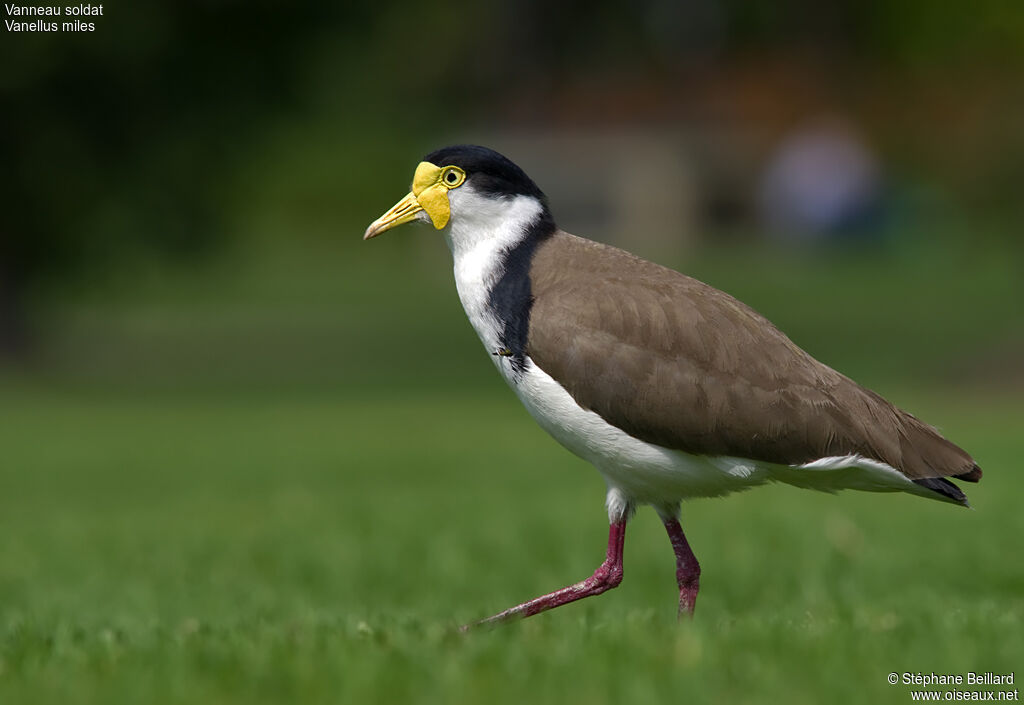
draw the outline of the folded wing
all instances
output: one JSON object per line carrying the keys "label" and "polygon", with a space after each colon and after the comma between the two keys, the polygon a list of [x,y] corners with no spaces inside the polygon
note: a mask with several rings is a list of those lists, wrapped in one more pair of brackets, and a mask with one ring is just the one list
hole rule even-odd
{"label": "folded wing", "polygon": [[982,473],[971,457],[932,428],[807,354],[760,314],[728,295],[687,276],[633,256],[620,250],[559,232],[539,246],[530,269],[533,300],[527,345],[531,360],[563,386],[580,405],[641,440],[694,454],[735,456],[788,465],[805,464],[822,458],[855,454],[890,465],[914,480],[952,476],[976,481]]}

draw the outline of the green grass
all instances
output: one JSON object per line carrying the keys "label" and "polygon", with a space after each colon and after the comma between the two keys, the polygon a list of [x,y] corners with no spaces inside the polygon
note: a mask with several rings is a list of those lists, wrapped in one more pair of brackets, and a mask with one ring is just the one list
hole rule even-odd
{"label": "green grass", "polygon": [[452,627],[588,575],[602,557],[606,527],[600,476],[545,437],[495,379],[494,395],[262,399],[66,395],[24,386],[7,391],[0,407],[0,702],[422,702],[426,703],[601,702],[909,701],[908,687],[886,684],[890,671],[1012,671],[1024,656],[1024,571],[1018,558],[1021,529],[1021,410],[979,399],[919,397],[917,406],[974,452],[989,474],[971,494],[972,512],[907,496],[853,494],[827,496],[779,486],[685,506],[683,521],[705,570],[696,620],[676,624],[672,553],[653,512],[640,512],[627,534],[625,582],[613,592],[498,630],[461,636]]}
{"label": "green grass", "polygon": [[492,631],[459,636],[454,627],[589,575],[603,556],[607,528],[600,475],[547,438],[503,386],[466,322],[453,292],[446,252],[423,230],[364,246],[292,242],[190,271],[133,266],[102,281],[68,287],[40,309],[40,347],[32,367],[0,375],[0,705],[28,703],[544,703],[910,702],[909,687],[887,685],[889,672],[1011,671],[1024,662],[1024,566],[1019,559],[1024,412],[1019,399],[1020,282],[1010,256],[973,245],[969,257],[950,249],[810,259],[729,250],[696,258],[684,268],[761,309],[810,351],[944,430],[973,453],[987,473],[981,485],[967,487],[973,511],[903,495],[820,495],[779,485],[684,506],[683,524],[705,571],[695,620],[677,625],[672,550],[653,512],[641,510],[627,533],[624,584],[608,594]]}

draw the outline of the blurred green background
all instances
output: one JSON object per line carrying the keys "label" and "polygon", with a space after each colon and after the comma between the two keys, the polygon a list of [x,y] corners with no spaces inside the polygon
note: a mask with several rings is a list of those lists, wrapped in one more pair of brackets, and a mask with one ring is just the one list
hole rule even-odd
{"label": "blurred green background", "polygon": [[[555,701],[688,700],[908,701],[910,688],[885,683],[889,671],[1011,671],[1023,661],[1024,570],[1015,558],[1024,522],[1014,499],[1024,487],[1015,466],[1024,448],[1024,238],[1024,10],[1011,3],[768,3],[740,0],[549,3],[243,3],[105,4],[94,33],[6,33],[0,48],[0,176],[6,203],[0,269],[0,702]],[[656,521],[642,512],[630,529],[624,586],[613,593],[497,632],[458,639],[449,627],[587,575],[600,559],[605,529],[601,478],[535,428],[483,354],[453,292],[449,255],[436,231],[410,226],[363,244],[363,228],[404,194],[421,155],[450,142],[480,142],[506,153],[540,183],[562,228],[616,244],[707,281],[756,307],[814,355],[936,425],[972,452],[987,475],[968,490],[974,512],[887,494],[828,496],[775,487],[684,507],[683,524],[706,571],[695,623],[675,625],[671,553]]]}

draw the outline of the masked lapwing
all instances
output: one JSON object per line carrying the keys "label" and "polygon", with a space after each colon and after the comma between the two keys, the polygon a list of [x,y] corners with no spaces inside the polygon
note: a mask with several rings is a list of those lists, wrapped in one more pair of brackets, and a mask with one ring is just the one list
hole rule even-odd
{"label": "masked lapwing", "polygon": [[606,480],[610,528],[606,559],[589,578],[477,622],[483,625],[531,615],[615,588],[622,581],[624,531],[636,506],[651,505],[663,521],[675,553],[680,615],[693,613],[701,570],[678,521],[681,500],[724,495],[772,481],[831,492],[847,488],[880,492],[899,491],[966,506],[966,496],[949,478],[977,482],[983,474],[971,456],[930,426],[810,356],[761,315],[734,298],[699,281],[616,248],[571,235],[557,228],[544,193],[516,164],[488,148],[462,145],[443,148],[426,156],[415,170],[411,192],[366,229],[365,240],[405,223],[419,220],[441,230],[453,255],[457,292],[468,318],[498,370],[539,425],[572,452],[593,464]]}

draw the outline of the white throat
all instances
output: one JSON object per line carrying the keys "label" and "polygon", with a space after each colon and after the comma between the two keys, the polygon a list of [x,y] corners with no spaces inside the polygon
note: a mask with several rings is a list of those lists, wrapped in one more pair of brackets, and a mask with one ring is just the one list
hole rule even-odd
{"label": "white throat", "polygon": [[450,227],[446,229],[445,236],[457,264],[459,259],[482,247],[497,253],[509,249],[520,241],[542,212],[543,206],[536,198],[528,196],[502,197],[492,197],[476,192],[469,183],[449,193],[451,216]]}

